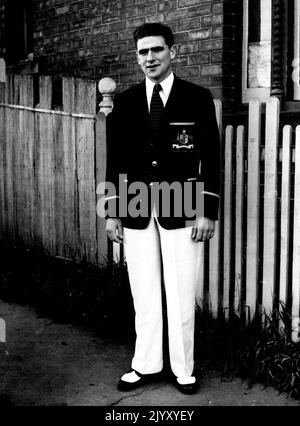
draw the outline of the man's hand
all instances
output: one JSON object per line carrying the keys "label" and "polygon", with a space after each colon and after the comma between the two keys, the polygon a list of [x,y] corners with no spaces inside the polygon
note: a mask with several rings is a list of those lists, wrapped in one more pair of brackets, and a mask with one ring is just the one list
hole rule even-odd
{"label": "man's hand", "polygon": [[215,221],[205,217],[197,217],[195,221],[192,230],[191,238],[196,242],[208,240],[214,236],[215,226]]}
{"label": "man's hand", "polygon": [[119,243],[123,243],[123,229],[122,224],[120,219],[116,219],[108,218],[106,221],[106,230],[107,234],[112,241]]}

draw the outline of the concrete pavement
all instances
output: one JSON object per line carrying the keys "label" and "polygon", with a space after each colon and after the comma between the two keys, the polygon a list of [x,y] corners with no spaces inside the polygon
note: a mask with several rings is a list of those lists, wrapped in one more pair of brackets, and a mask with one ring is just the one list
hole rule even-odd
{"label": "concrete pavement", "polygon": [[129,368],[133,347],[128,341],[100,337],[95,331],[66,324],[56,324],[51,319],[38,317],[33,308],[0,302],[0,318],[4,319],[6,324],[6,343],[0,343],[0,405],[21,406],[105,406],[109,407],[134,406],[268,406],[300,406],[300,401],[288,399],[286,394],[278,395],[277,391],[271,388],[263,389],[262,385],[256,385],[249,389],[247,384],[238,379],[222,383],[218,373],[210,372],[203,375],[200,388],[196,395],[189,396],[179,393],[173,384],[167,380],[150,385],[128,393],[121,393],[115,387],[120,376]]}

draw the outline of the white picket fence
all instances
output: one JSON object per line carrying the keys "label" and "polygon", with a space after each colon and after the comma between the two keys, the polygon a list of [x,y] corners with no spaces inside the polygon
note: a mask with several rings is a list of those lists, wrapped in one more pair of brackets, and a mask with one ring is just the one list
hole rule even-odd
{"label": "white picket fence", "polygon": [[[283,310],[283,304],[292,314],[292,336],[294,341],[299,340],[300,272],[300,125],[293,129],[289,124],[280,130],[279,121],[280,106],[278,98],[270,98],[266,104],[265,125],[262,130],[261,102],[254,100],[250,101],[247,131],[244,126],[235,127],[228,125],[225,130],[224,147],[224,181],[218,238],[210,243],[209,254],[211,261],[209,279],[209,297],[213,314],[217,315],[221,308],[226,315],[231,311],[240,314],[244,312],[252,319],[258,311],[269,315],[273,309]],[[204,288],[205,283],[201,283],[199,287]]]}

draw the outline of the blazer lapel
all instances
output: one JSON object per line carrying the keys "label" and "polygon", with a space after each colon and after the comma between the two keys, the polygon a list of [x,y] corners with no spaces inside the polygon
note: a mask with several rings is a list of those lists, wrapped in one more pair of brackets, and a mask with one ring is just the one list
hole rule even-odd
{"label": "blazer lapel", "polygon": [[145,80],[144,80],[137,86],[136,107],[137,113],[147,119],[149,114],[148,110],[148,106],[146,92]]}

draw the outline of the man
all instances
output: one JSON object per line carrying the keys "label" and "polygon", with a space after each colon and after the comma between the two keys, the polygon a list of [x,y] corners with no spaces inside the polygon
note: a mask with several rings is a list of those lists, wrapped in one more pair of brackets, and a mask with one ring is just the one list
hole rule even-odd
{"label": "man", "polygon": [[[183,187],[185,182],[193,185],[193,197],[204,196],[204,212],[194,215],[192,225],[184,213],[180,217],[174,213],[178,204],[165,216],[156,201],[151,203],[141,195],[127,194],[128,198],[124,201],[118,191],[115,196],[107,197],[107,201],[119,201],[119,207],[126,202],[129,207],[127,217],[108,215],[106,228],[111,241],[124,244],[126,258],[135,311],[136,345],[130,371],[122,376],[118,385],[120,391],[132,390],[157,377],[163,367],[161,282],[165,287],[167,307],[170,365],[176,379],[176,385],[181,392],[191,394],[197,391],[197,378],[193,375],[194,365],[194,338],[195,292],[201,259],[199,242],[213,238],[218,213],[220,161],[218,132],[213,101],[208,90],[179,78],[171,71],[171,63],[175,56],[174,39],[171,29],[159,23],[143,24],[134,31],[134,38],[137,50],[137,60],[146,77],[143,82],[117,95],[114,101],[114,108],[109,117],[107,180],[118,187],[121,177],[127,185],[142,182],[150,191],[154,184],[164,182],[170,184],[176,182]],[[204,189],[200,193],[196,185],[204,181]]]}

